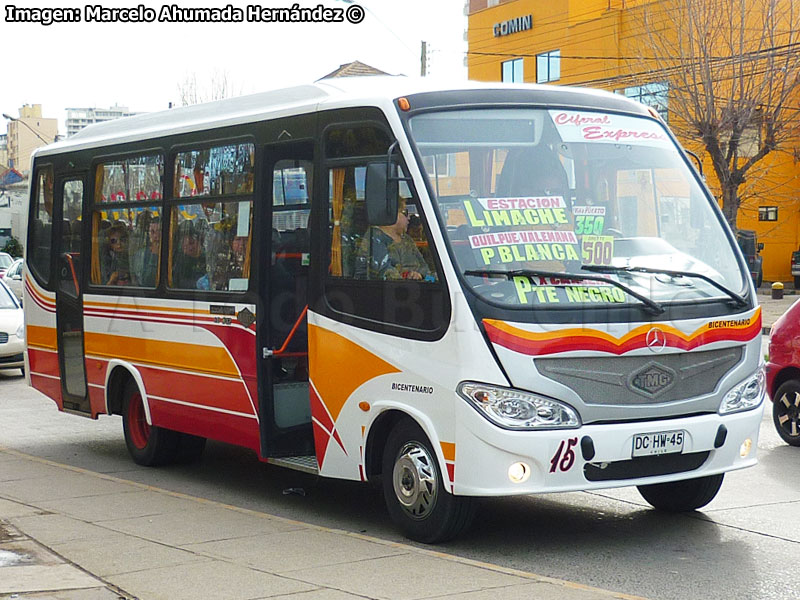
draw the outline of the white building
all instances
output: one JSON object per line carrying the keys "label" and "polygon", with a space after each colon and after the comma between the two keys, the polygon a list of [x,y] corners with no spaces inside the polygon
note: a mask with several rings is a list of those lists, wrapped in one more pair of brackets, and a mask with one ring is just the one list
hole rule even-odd
{"label": "white building", "polygon": [[109,108],[67,108],[67,117],[66,121],[67,137],[71,136],[88,125],[129,116],[136,114],[126,107],[116,106]]}
{"label": "white building", "polygon": [[25,227],[27,222],[28,180],[22,182],[1,187],[0,192],[0,248],[5,245],[8,233],[18,239],[24,246],[26,235]]}
{"label": "white building", "polygon": [[6,168],[8,165],[8,151],[7,134],[0,134],[0,169]]}

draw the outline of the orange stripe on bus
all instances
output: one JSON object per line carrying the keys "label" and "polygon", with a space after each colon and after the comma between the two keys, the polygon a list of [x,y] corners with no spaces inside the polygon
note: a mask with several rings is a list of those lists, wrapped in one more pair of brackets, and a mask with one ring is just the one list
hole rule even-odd
{"label": "orange stripe on bus", "polygon": [[238,370],[225,348],[178,342],[170,342],[89,332],[85,332],[84,337],[85,353],[91,355],[111,359],[115,358],[164,367],[234,377],[239,377]]}
{"label": "orange stripe on bus", "polygon": [[28,324],[26,328],[26,334],[28,346],[44,348],[53,350],[57,350],[57,335],[55,327],[45,327],[32,325]]}
{"label": "orange stripe on bus", "polygon": [[35,282],[31,276],[26,271],[26,280],[28,284],[28,288],[31,293],[44,304],[48,304],[53,305],[55,301],[54,294],[51,294],[52,297],[45,296],[40,289],[36,286]]}
{"label": "orange stripe on bus", "polygon": [[356,389],[366,382],[381,375],[400,372],[396,367],[342,336],[309,323],[309,356],[312,379],[321,399],[335,422],[346,401]]}
{"label": "orange stripe on bus", "polygon": [[209,309],[199,310],[192,308],[186,308],[157,306],[143,305],[120,302],[84,302],[84,307],[91,308],[96,308],[108,310],[121,309],[173,313],[190,314],[207,315],[211,314]]}
{"label": "orange stripe on bus", "polygon": [[440,442],[440,446],[441,446],[444,458],[448,461],[455,461],[455,443],[445,442]]}

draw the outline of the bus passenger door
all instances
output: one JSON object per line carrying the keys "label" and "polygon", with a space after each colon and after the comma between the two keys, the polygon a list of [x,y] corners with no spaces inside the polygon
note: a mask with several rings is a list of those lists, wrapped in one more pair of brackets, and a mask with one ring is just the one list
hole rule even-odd
{"label": "bus passenger door", "polygon": [[268,210],[263,211],[262,255],[265,263],[260,271],[260,295],[264,314],[259,320],[259,344],[261,359],[259,374],[259,405],[262,457],[295,457],[289,460],[309,460],[314,453],[309,394],[307,309],[309,273],[312,261],[309,231],[312,195],[313,168],[313,144],[309,142],[288,142],[267,147],[264,178],[269,198],[265,198]]}
{"label": "bus passenger door", "polygon": [[81,276],[83,265],[81,258],[81,245],[82,213],[85,194],[85,177],[72,177],[56,180],[55,213],[54,228],[61,224],[56,231],[55,241],[57,250],[56,291],[57,340],[64,410],[90,414],[91,410],[87,388],[84,357],[84,338]]}

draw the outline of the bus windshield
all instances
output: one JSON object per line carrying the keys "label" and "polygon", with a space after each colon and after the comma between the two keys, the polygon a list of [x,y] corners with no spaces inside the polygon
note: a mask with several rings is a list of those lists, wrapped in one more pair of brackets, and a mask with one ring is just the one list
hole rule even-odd
{"label": "bus windshield", "polygon": [[589,111],[512,108],[491,109],[487,108],[424,113],[411,118],[410,129],[434,194],[434,199],[458,268],[474,291],[488,301],[512,307],[647,304],[658,307],[674,302],[741,299],[746,283],[732,246],[707,196],[662,125],[655,120],[634,116]]}

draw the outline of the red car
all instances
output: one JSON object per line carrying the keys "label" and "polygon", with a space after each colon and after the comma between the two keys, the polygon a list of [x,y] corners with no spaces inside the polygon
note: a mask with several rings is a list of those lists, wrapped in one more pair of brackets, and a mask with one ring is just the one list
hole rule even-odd
{"label": "red car", "polygon": [[769,360],[766,367],[768,393],[773,403],[773,421],[780,437],[792,446],[800,446],[800,302],[795,302],[772,326],[769,347]]}

